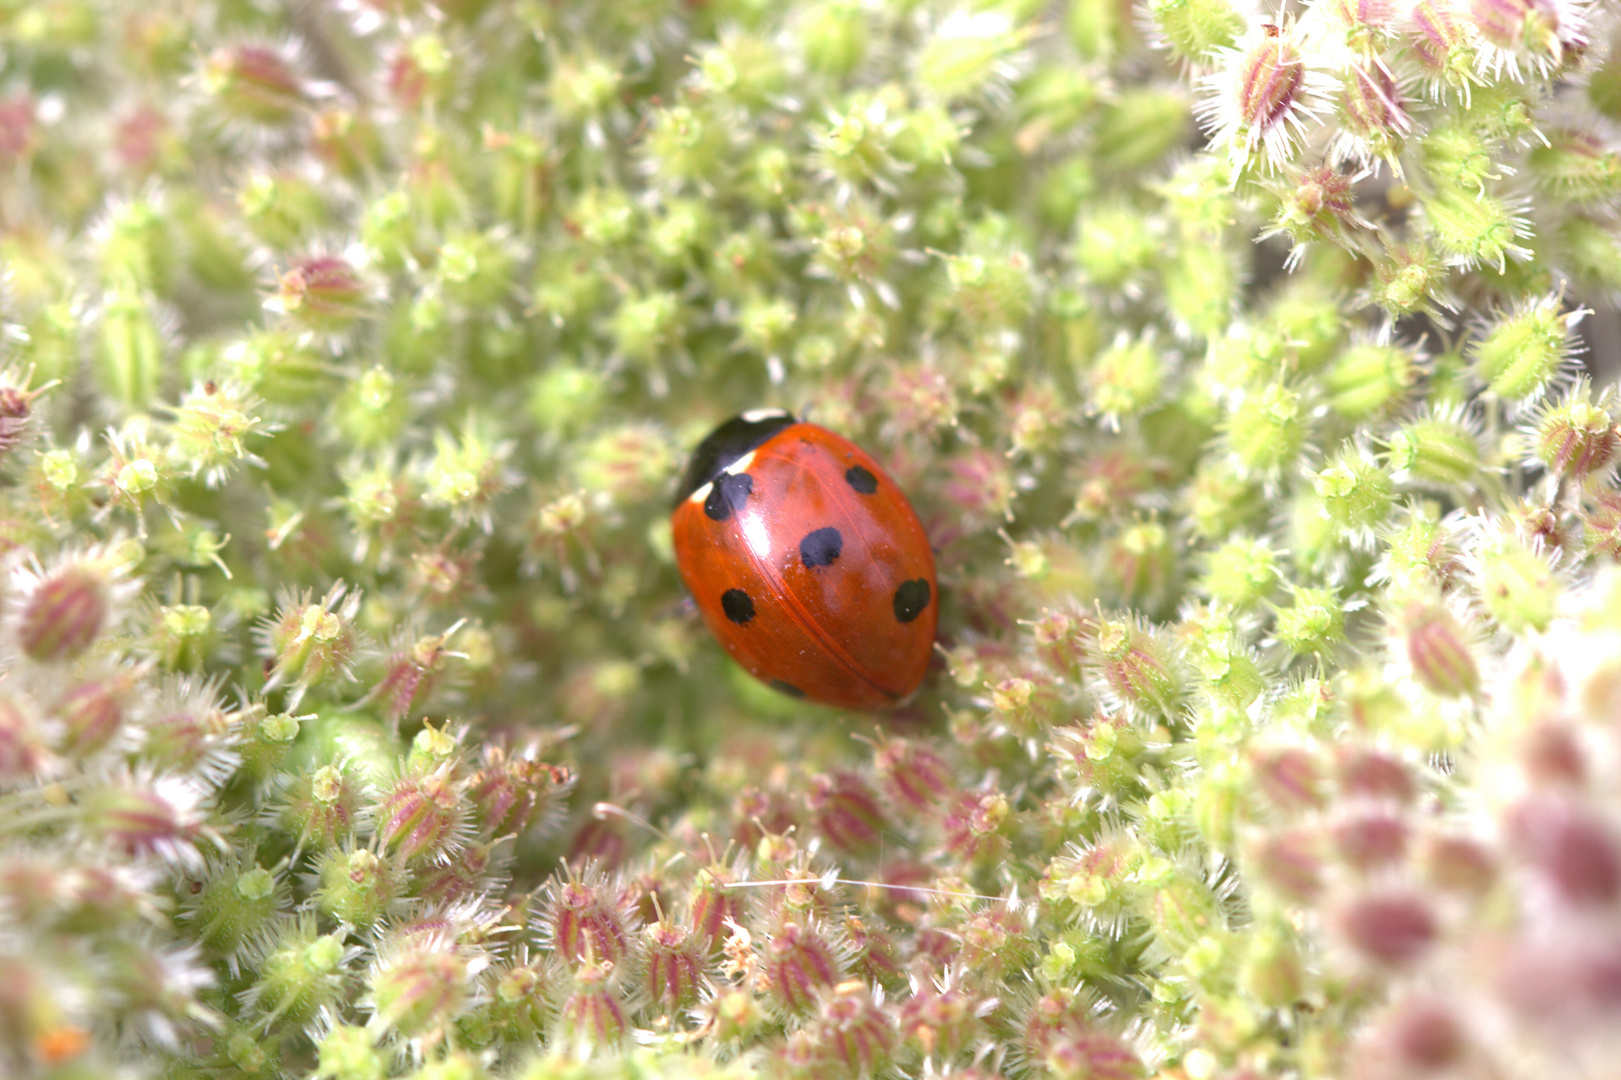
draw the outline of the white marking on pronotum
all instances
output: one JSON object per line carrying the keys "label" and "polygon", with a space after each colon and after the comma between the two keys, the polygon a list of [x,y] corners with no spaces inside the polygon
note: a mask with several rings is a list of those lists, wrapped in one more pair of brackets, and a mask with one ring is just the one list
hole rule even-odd
{"label": "white marking on pronotum", "polygon": [[751,424],[759,423],[769,419],[784,417],[791,415],[787,411],[773,408],[766,408],[746,411],[740,414],[744,421]]}
{"label": "white marking on pronotum", "polygon": [[698,488],[688,497],[688,501],[697,504],[702,504],[707,498],[713,486],[712,482],[707,482]]}
{"label": "white marking on pronotum", "polygon": [[755,457],[755,451],[751,450],[737,459],[721,471],[726,475],[735,475],[746,472]]}

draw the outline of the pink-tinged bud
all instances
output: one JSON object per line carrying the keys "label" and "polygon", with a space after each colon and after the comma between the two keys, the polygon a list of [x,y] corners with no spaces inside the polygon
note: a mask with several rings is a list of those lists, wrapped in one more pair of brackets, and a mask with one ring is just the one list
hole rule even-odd
{"label": "pink-tinged bud", "polygon": [[1394,4],[1389,0],[1325,0],[1324,9],[1337,27],[1345,33],[1347,43],[1359,47],[1377,44],[1377,35],[1391,24],[1395,16]]}
{"label": "pink-tinged bud", "polygon": [[1011,506],[1018,493],[1013,466],[1004,456],[985,448],[973,448],[963,452],[945,462],[945,480],[941,495],[957,512],[963,528],[973,533],[999,524],[1011,517]]}
{"label": "pink-tinged bud", "polygon": [[32,780],[47,756],[47,750],[32,708],[23,701],[10,695],[0,696],[0,781],[15,783]]}
{"label": "pink-tinged bud", "polygon": [[1515,855],[1540,873],[1560,898],[1571,905],[1611,905],[1621,896],[1621,842],[1611,827],[1574,800],[1548,796],[1530,796],[1505,812],[1503,824],[1509,845]]}
{"label": "pink-tinged bud", "polygon": [[811,789],[807,795],[807,805],[815,817],[815,825],[831,844],[845,852],[859,852],[875,847],[886,824],[878,801],[866,783],[855,774],[843,771],[830,774],[819,774],[811,779]]}
{"label": "pink-tinged bud", "polygon": [[488,895],[493,879],[497,879],[501,868],[495,860],[495,842],[470,844],[458,851],[454,859],[433,862],[418,867],[415,877],[415,894],[422,900],[440,907],[447,907],[456,902]]}
{"label": "pink-tinged bud", "polygon": [[734,841],[741,847],[752,850],[766,834],[785,835],[798,824],[792,806],[781,791],[766,791],[750,785],[743,788],[733,801],[732,818],[734,825]]}
{"label": "pink-tinged bud", "polygon": [[1392,157],[1400,151],[1413,126],[1401,87],[1383,63],[1375,62],[1370,64],[1354,63],[1344,79],[1340,102],[1340,116],[1346,132],[1357,139],[1373,154],[1383,157]]}
{"label": "pink-tinged bud", "polygon": [[1357,953],[1376,963],[1394,967],[1407,965],[1420,958],[1434,944],[1439,932],[1437,917],[1427,901],[1417,894],[1402,892],[1363,893],[1347,902],[1338,913],[1337,926],[1346,943]]}
{"label": "pink-tinged bud", "polygon": [[1538,423],[1535,433],[1535,450],[1538,457],[1554,474],[1580,480],[1608,467],[1621,449],[1621,439],[1609,412],[1586,401],[1577,399],[1553,408]]}
{"label": "pink-tinged bud", "polygon": [[108,575],[86,562],[77,562],[41,579],[25,601],[18,629],[19,644],[29,657],[46,663],[67,660],[82,654],[100,634],[110,609],[111,585]]}
{"label": "pink-tinged bud", "polygon": [[253,45],[217,48],[204,62],[203,83],[227,113],[237,118],[269,126],[280,125],[294,118],[306,99],[304,85],[288,59],[270,47]]}
{"label": "pink-tinged bud", "polygon": [[1470,1057],[1470,1039],[1461,1019],[1450,1004],[1431,996],[1403,998],[1391,1007],[1366,1036],[1365,1049],[1352,1057],[1358,1063],[1355,1075],[1366,1080],[1473,1074],[1466,1068]]}
{"label": "pink-tinged bud", "polygon": [[288,830],[298,837],[301,844],[317,849],[327,849],[340,846],[351,834],[359,808],[359,788],[340,766],[325,765],[308,774],[301,774],[293,781],[282,816]]}
{"label": "pink-tinged bud", "polygon": [[1469,43],[1469,30],[1453,3],[1448,0],[1417,0],[1411,10],[1411,21],[1419,32],[1411,41],[1413,51],[1425,68],[1434,75],[1468,72],[1473,63],[1473,51]]}
{"label": "pink-tinged bud", "polygon": [[466,795],[483,830],[491,836],[520,836],[558,810],[573,785],[573,776],[567,768],[512,755],[505,748],[491,745],[484,748],[481,766],[469,779]]}
{"label": "pink-tinged bud", "polygon": [[554,952],[574,963],[590,959],[616,964],[623,960],[630,948],[633,929],[630,918],[609,886],[607,879],[600,875],[591,875],[589,880],[564,880],[554,882],[548,907],[547,922]]}
{"label": "pink-tinged bud", "polygon": [[1059,1039],[1068,1033],[1083,1033],[1091,1029],[1091,1020],[1086,1002],[1071,989],[1059,988],[1043,996],[1026,1012],[1024,1036],[1026,1061],[1043,1061],[1049,1048]]}
{"label": "pink-tinged bud", "polygon": [[1581,742],[1579,732],[1566,722],[1552,719],[1542,719],[1533,723],[1522,735],[1519,742],[1517,761],[1529,780],[1539,787],[1581,788],[1587,777],[1587,751]]}
{"label": "pink-tinged bud", "polygon": [[1395,756],[1383,751],[1366,747],[1347,747],[1340,752],[1336,766],[1338,786],[1346,796],[1379,800],[1402,806],[1410,805],[1416,793],[1413,777],[1407,765]]}
{"label": "pink-tinged bud", "polygon": [[87,831],[134,855],[153,855],[162,859],[191,866],[201,865],[195,842],[203,834],[202,793],[190,781],[176,777],[165,777],[154,780],[103,784],[88,790],[81,803],[81,820]]}
{"label": "pink-tinged bud", "polygon": [[948,1061],[978,1038],[982,1026],[981,1021],[987,1003],[952,985],[922,988],[899,1007],[899,1023],[902,1039],[919,1047],[926,1059],[938,1055]]}
{"label": "pink-tinged bud", "polygon": [[126,716],[126,708],[134,693],[137,679],[133,671],[124,670],[73,686],[55,705],[53,711],[61,726],[63,752],[78,757],[91,755],[107,746],[122,727]]}
{"label": "pink-tinged bud", "polygon": [[[846,915],[844,920],[845,940],[851,955],[849,967],[857,975],[871,983],[888,986],[894,985],[900,981],[903,971],[900,952],[893,938],[885,930],[872,928],[856,915]],[[886,882],[893,883],[896,875],[892,870],[886,872]]]}
{"label": "pink-tinged bud", "polygon": [[1279,811],[1291,814],[1321,807],[1323,800],[1321,771],[1316,759],[1308,750],[1298,747],[1258,748],[1251,753],[1251,769],[1257,789]]}
{"label": "pink-tinged bud", "polygon": [[1426,881],[1445,891],[1477,896],[1484,894],[1496,880],[1498,870],[1495,855],[1485,844],[1471,838],[1455,835],[1437,835],[1426,838],[1420,859]]}
{"label": "pink-tinged bud", "polygon": [[1514,49],[1523,43],[1528,31],[1527,23],[1534,18],[1555,18],[1551,12],[1544,14],[1533,0],[1471,0],[1469,7],[1472,20],[1482,36],[1493,44],[1505,49]]}
{"label": "pink-tinged bud", "polygon": [[963,792],[950,804],[942,820],[946,846],[958,857],[968,860],[998,858],[1008,845],[1003,830],[1012,809],[1006,795],[995,791],[986,793]]}
{"label": "pink-tinged bud", "polygon": [[458,846],[466,811],[466,805],[448,763],[424,774],[402,776],[390,784],[376,808],[377,837],[401,859],[411,861],[419,857],[444,853]]}
{"label": "pink-tinged bud", "polygon": [[586,1051],[611,1048],[621,1043],[626,1036],[629,1027],[623,1004],[611,984],[612,965],[605,963],[587,963],[575,973],[573,991],[561,1007],[561,1019],[565,1034],[574,1045]]}
{"label": "pink-tinged bud", "polygon": [[32,152],[35,145],[35,108],[33,100],[26,96],[15,96],[0,101],[0,161],[9,164],[20,160]]}
{"label": "pink-tinged bud", "polygon": [[1251,857],[1251,865],[1262,880],[1289,897],[1303,901],[1312,900],[1322,892],[1325,866],[1318,833],[1303,829],[1266,836],[1257,846]]}
{"label": "pink-tinged bud", "polygon": [[783,924],[774,932],[766,945],[763,966],[772,996],[787,1011],[797,1013],[808,1011],[821,991],[836,984],[840,973],[840,966],[831,946],[814,926],[789,922]]}
{"label": "pink-tinged bud", "polygon": [[1063,1035],[1053,1041],[1046,1055],[1046,1065],[1056,1080],[1139,1080],[1145,1073],[1143,1062],[1134,1049],[1122,1039],[1107,1032],[1093,1030]]}
{"label": "pink-tinged bud", "polygon": [[1480,685],[1479,670],[1462,627],[1455,616],[1441,604],[1414,603],[1407,606],[1401,614],[1398,624],[1407,660],[1415,677],[1432,693],[1448,697],[1474,696]]}
{"label": "pink-tinged bud", "polygon": [[1621,494],[1610,492],[1596,496],[1594,508],[1580,512],[1583,525],[1583,539],[1588,551],[1594,555],[1621,561]]}
{"label": "pink-tinged bud", "polygon": [[1010,976],[1028,966],[1034,958],[1033,936],[1028,922],[1017,908],[1000,907],[975,914],[960,929],[961,944],[960,961],[971,970],[984,973],[992,980]]}
{"label": "pink-tinged bud", "polygon": [[465,1012],[469,1006],[474,979],[486,964],[485,957],[470,954],[447,933],[429,932],[384,942],[379,948],[380,958],[370,980],[371,999],[378,1020],[410,1037],[435,1032]]}
{"label": "pink-tinged bud", "polygon": [[8,454],[17,448],[27,435],[32,413],[32,403],[53,384],[31,391],[26,384],[19,385],[9,372],[0,373],[0,455]]}
{"label": "pink-tinged bud", "polygon": [[706,946],[704,942],[684,926],[662,919],[644,930],[643,981],[650,997],[669,1013],[688,1004],[695,999],[704,974]]}
{"label": "pink-tinged bud", "polygon": [[365,115],[358,115],[342,106],[323,109],[313,119],[310,136],[310,149],[334,171],[350,180],[359,180],[370,168],[379,165],[382,152],[382,139],[376,127]]}
{"label": "pink-tinged bud", "polygon": [[1171,649],[1154,633],[1132,622],[1109,620],[1099,624],[1096,637],[1096,654],[1091,659],[1111,692],[1122,702],[1139,712],[1158,717],[1167,717],[1175,713],[1185,694],[1185,681]]}
{"label": "pink-tinged bud", "polygon": [[118,123],[113,139],[117,161],[133,175],[141,175],[154,168],[164,148],[170,127],[167,119],[161,112],[146,106],[138,106]]}
{"label": "pink-tinged bud", "polygon": [[305,258],[280,276],[274,306],[310,330],[325,334],[337,334],[346,331],[363,312],[365,305],[365,288],[357,272],[348,261],[338,256],[320,255]]}
{"label": "pink-tinged bud", "polygon": [[954,787],[953,780],[942,758],[930,748],[917,742],[901,738],[884,738],[874,748],[873,761],[885,793],[900,811],[916,814],[930,809]]}
{"label": "pink-tinged bud", "polygon": [[1276,37],[1266,37],[1252,48],[1241,63],[1237,86],[1240,115],[1247,129],[1260,133],[1285,122],[1294,108],[1304,88],[1305,74],[1304,62],[1298,50],[1292,43]]}
{"label": "pink-tinged bud", "polygon": [[692,894],[689,903],[690,924],[694,932],[706,942],[709,952],[718,949],[728,933],[727,922],[741,922],[743,915],[742,901],[738,890],[725,887],[734,880],[731,872],[723,867],[711,865],[699,869],[695,875]]}
{"label": "pink-tinged bud", "polygon": [[570,866],[579,866],[591,863],[604,870],[610,870],[618,867],[626,856],[628,846],[622,830],[616,820],[593,818],[579,828],[569,846],[568,862]]}
{"label": "pink-tinged bud", "polygon": [[821,1019],[813,1031],[822,1054],[840,1065],[852,1076],[876,1076],[888,1063],[894,1049],[896,1038],[894,1020],[886,1010],[875,1002],[869,988],[860,982],[853,981],[839,984],[824,1005]]}
{"label": "pink-tinged bud", "polygon": [[1338,853],[1347,864],[1364,873],[1397,864],[1406,856],[1410,829],[1406,821],[1398,815],[1383,811],[1374,810],[1363,813],[1357,813],[1335,823],[1332,829],[1333,842]]}

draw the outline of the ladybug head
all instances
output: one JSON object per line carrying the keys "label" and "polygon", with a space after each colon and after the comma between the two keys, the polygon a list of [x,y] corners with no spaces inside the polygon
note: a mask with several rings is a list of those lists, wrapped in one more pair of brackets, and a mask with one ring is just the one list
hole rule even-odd
{"label": "ladybug head", "polygon": [[695,450],[682,477],[673,505],[678,507],[688,496],[713,479],[734,461],[761,445],[779,431],[797,422],[789,412],[776,409],[749,410],[724,422],[702,441]]}

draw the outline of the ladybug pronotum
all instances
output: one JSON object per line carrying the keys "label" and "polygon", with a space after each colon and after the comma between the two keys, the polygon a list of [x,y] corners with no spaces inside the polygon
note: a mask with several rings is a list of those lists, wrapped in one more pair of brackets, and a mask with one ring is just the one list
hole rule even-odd
{"label": "ladybug pronotum", "polygon": [[902,701],[918,687],[930,663],[938,616],[938,591],[933,554],[917,515],[894,481],[874,459],[845,438],[777,409],[746,412],[722,424],[697,447],[683,476],[672,517],[674,550],[680,573],[714,635],[748,672],[784,694],[846,708],[881,708]]}

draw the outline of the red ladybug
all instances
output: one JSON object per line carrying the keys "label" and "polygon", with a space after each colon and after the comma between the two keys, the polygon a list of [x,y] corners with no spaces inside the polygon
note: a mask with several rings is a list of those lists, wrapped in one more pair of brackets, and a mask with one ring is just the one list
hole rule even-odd
{"label": "red ladybug", "polygon": [[939,609],[933,552],[913,508],[891,478],[873,458],[841,436],[775,409],[745,412],[721,425],[696,448],[682,481],[672,518],[674,549],[679,570],[715,637],[750,673],[785,694],[847,708],[877,708],[896,703],[918,687],[930,662]]}

